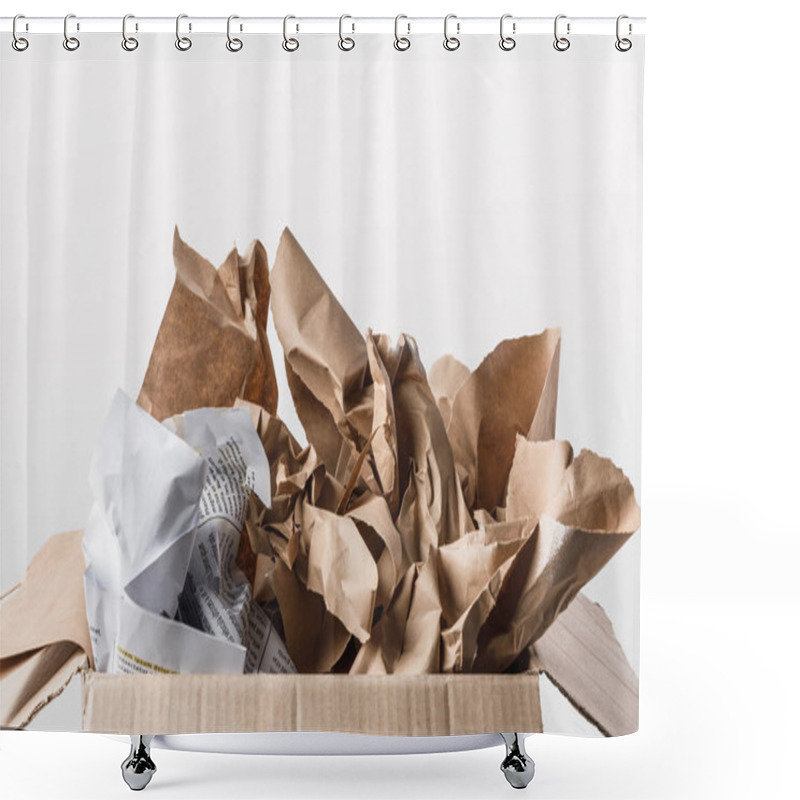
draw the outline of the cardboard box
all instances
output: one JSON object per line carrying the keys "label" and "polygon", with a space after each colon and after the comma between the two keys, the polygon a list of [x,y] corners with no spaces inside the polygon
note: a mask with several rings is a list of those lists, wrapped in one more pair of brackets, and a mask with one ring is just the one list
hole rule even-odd
{"label": "cardboard box", "polygon": [[209,732],[316,731],[405,736],[439,736],[508,731],[541,732],[543,728],[539,692],[539,673],[545,673],[579,712],[607,736],[625,735],[638,729],[638,680],[614,636],[612,627],[601,607],[579,594],[530,651],[526,672],[495,674],[360,675],[305,674],[291,675],[121,675],[95,672],[91,667],[81,576],[80,532],[54,535],[34,558],[22,583],[0,604],[0,725],[23,729],[41,709],[58,696],[73,677],[80,674],[83,691],[83,731],[107,733],[204,733]]}
{"label": "cardboard box", "polygon": [[177,734],[190,733],[317,731],[394,736],[437,736],[509,731],[542,732],[538,674],[534,672],[511,675],[423,675],[419,676],[275,675],[114,675],[83,671],[83,729],[89,732],[122,734],[141,733]]}
{"label": "cardboard box", "polygon": [[[603,610],[579,592],[639,528],[640,514],[631,483],[612,461],[554,438],[561,332],[556,329],[503,341],[474,370],[446,355],[426,371],[413,337],[361,334],[287,228],[281,238],[272,272],[258,241],[242,256],[234,249],[218,270],[175,236],[176,279],[138,402],[157,421],[198,407],[247,407],[267,456],[272,482],[269,507],[252,502],[240,551],[256,602],[276,602],[296,675],[167,674],[125,675],[94,671],[92,637],[97,641],[100,622],[87,614],[80,532],[54,535],[32,561],[23,583],[0,604],[0,726],[23,727],[79,673],[83,684],[84,731],[147,734],[260,731],[321,731],[411,736],[542,730],[538,674],[545,673],[581,714],[607,736],[622,735],[638,729],[638,681]],[[265,328],[271,307],[293,401],[309,444],[302,448],[277,415],[277,385]]]}

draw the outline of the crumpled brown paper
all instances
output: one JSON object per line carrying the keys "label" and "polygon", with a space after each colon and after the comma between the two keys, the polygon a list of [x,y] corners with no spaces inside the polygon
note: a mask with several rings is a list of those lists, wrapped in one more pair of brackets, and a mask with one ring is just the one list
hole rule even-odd
{"label": "crumpled brown paper", "polygon": [[523,434],[530,440],[552,439],[555,434],[555,416],[561,331],[549,329],[538,335],[502,341],[463,382],[449,400],[452,408],[448,432],[458,464],[466,476],[464,494],[468,505],[492,511],[502,502],[514,452],[516,434]]}
{"label": "crumpled brown paper", "polygon": [[[493,672],[505,670],[525,648],[540,637],[589,580],[599,571],[640,525],[640,514],[630,482],[612,462],[586,450],[573,460],[571,449],[560,442],[535,443],[519,438],[509,486],[522,497],[508,496],[507,507],[524,509],[539,522],[516,555],[503,581],[494,606],[478,637],[475,671]],[[526,478],[533,474],[541,476],[541,481],[521,481],[515,470],[527,467]],[[529,469],[532,462],[542,469],[535,473]],[[547,487],[546,496],[541,487]]]}
{"label": "crumpled brown paper", "polygon": [[359,451],[368,440],[371,424],[371,388],[368,383],[368,361],[366,345],[363,338],[287,228],[283,234],[270,278],[273,289],[272,307],[275,327],[284,351],[287,375],[296,409],[309,441],[320,455],[329,473],[344,483]]}
{"label": "crumpled brown paper", "polygon": [[[578,593],[639,527],[640,513],[630,481],[607,459],[585,449],[576,458],[569,443],[554,439],[561,331],[553,329],[500,342],[473,371],[449,354],[426,371],[415,339],[404,334],[395,342],[369,330],[362,336],[288,229],[283,232],[271,274],[263,246],[255,241],[243,257],[234,249],[218,270],[183,242],[175,231],[176,278],[138,401],[158,420],[196,407],[237,405],[248,410],[270,461],[272,502],[268,508],[253,494],[237,561],[253,584],[254,598],[270,606],[298,671],[379,675],[544,670],[581,712],[607,734],[631,732],[638,723],[638,683],[603,612]],[[54,536],[33,560],[22,586],[0,605],[0,722],[21,727],[92,658],[83,597],[80,533]],[[270,302],[293,401],[308,444],[302,445],[277,415],[277,384],[265,328]]]}
{"label": "crumpled brown paper", "polygon": [[[267,509],[253,496],[237,560],[253,582],[254,597],[276,610],[292,660],[301,672],[349,672],[353,674],[416,674],[430,672],[495,672],[509,669],[543,636],[580,591],[639,526],[639,512],[629,480],[609,461],[587,450],[575,457],[570,444],[554,439],[561,332],[555,329],[500,342],[473,371],[452,356],[441,357],[427,373],[415,339],[405,334],[396,341],[372,331],[361,334],[288,229],[282,235],[271,274],[263,247],[256,241],[243,258],[234,250],[218,271],[175,236],[176,279],[140,396],[140,403],[158,418],[206,405],[237,405],[248,408],[270,463],[272,503]],[[282,348],[289,387],[308,444],[302,446],[276,414],[277,389],[265,327],[269,302]]]}
{"label": "crumpled brown paper", "polygon": [[[297,620],[298,586],[324,601],[313,625],[285,633],[289,650],[298,666],[338,664],[352,673],[415,673],[441,671],[500,671],[510,666],[550,624],[638,526],[638,511],[630,484],[611,463],[587,452],[574,459],[569,443],[554,441],[560,338],[558,329],[501,342],[473,372],[451,355],[440,358],[427,376],[415,339],[405,334],[395,343],[371,330],[362,336],[288,229],[281,238],[270,279],[275,327],[284,351],[289,387],[309,444],[302,450],[277,419],[260,410],[260,428],[275,479],[273,507],[262,514],[260,529],[252,533],[253,547],[263,554],[255,581],[261,598],[275,598],[284,620]],[[333,618],[351,636],[349,644],[322,632],[331,630]],[[294,593],[287,592],[286,568],[295,576]]]}
{"label": "crumpled brown paper", "polygon": [[270,291],[266,251],[260,242],[254,241],[243,257],[234,247],[219,270],[181,240],[176,226],[173,247],[176,278],[154,346],[138,400],[138,404],[159,420],[194,408],[212,406],[232,406],[237,396],[252,401],[273,412],[277,409],[277,385],[266,330]]}

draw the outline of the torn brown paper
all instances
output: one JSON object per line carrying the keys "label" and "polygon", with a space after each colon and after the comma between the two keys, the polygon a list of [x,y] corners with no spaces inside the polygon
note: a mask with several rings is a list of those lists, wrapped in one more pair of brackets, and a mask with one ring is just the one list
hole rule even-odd
{"label": "torn brown paper", "polygon": [[273,412],[277,409],[277,385],[266,335],[266,316],[268,312],[269,284],[265,251],[259,243],[254,243],[246,256],[241,258],[236,250],[232,251],[219,271],[181,240],[176,227],[174,238],[175,282],[156,339],[138,401],[141,406],[159,420],[196,408],[212,406],[232,406],[237,396],[252,401]]}
{"label": "torn brown paper", "polygon": [[389,605],[373,628],[371,638],[361,646],[351,667],[350,674],[392,674],[402,651],[412,593],[418,570],[418,565],[411,565],[401,578]]}
{"label": "torn brown paper", "polygon": [[491,511],[503,502],[517,434],[536,439],[550,439],[554,438],[559,349],[561,333],[559,329],[548,329],[540,334],[501,342],[467,378],[456,392],[452,402],[452,415],[448,430],[456,460],[465,477],[464,497],[470,508],[478,507]]}
{"label": "torn brown paper", "polygon": [[378,586],[375,596],[376,611],[385,609],[389,604],[408,564],[404,557],[401,536],[393,521],[388,504],[384,498],[373,494],[365,494],[360,501],[347,512],[347,516],[353,519],[372,554],[377,566],[378,576]]}
{"label": "torn brown paper", "polygon": [[83,584],[84,561],[81,543],[82,535],[80,531],[53,535],[38,551],[29,565],[22,583],[0,604],[0,725],[23,728],[43,704],[42,700],[58,694],[77,670],[90,662],[92,651],[86,614]]}
{"label": "torn brown paper", "polygon": [[267,337],[267,324],[271,291],[266,250],[259,240],[254,240],[243,257],[238,258],[238,273],[241,304],[235,308],[249,329],[254,325],[257,338],[257,344],[252,368],[246,378],[245,384],[240,396],[248,399],[273,412],[277,411],[277,383],[272,356]]}
{"label": "torn brown paper", "polygon": [[[365,490],[384,495],[394,514],[400,511],[403,523],[398,522],[408,562],[423,560],[429,548],[454,540],[473,527],[465,504],[447,433],[413,339],[404,336],[393,346],[385,336],[362,337],[288,229],[282,236],[271,277],[273,313],[277,332],[284,349],[290,386],[298,413],[309,440],[334,478],[357,489],[351,478],[363,479]],[[419,537],[413,522],[423,514],[430,523]],[[415,494],[407,496],[406,489],[413,482]],[[425,505],[424,513],[410,505]]]}
{"label": "torn brown paper", "polygon": [[301,554],[298,558],[299,576],[308,588],[322,596],[329,612],[339,620],[349,632],[362,642],[369,638],[378,584],[378,573],[375,561],[354,520],[303,503],[300,527],[301,533]]}
{"label": "torn brown paper", "polygon": [[542,441],[530,441],[518,435],[516,439],[515,453],[508,479],[505,514],[507,519],[529,518],[537,521],[558,490],[568,467],[573,462],[573,451],[569,442],[556,440]]}
{"label": "torn brown paper", "polygon": [[353,467],[358,455],[358,448],[350,438],[343,436],[332,415],[294,371],[288,359],[284,359],[285,370],[295,409],[301,422],[307,440],[318,455],[320,461],[331,475],[336,476],[340,482],[345,482]]}
{"label": "torn brown paper", "polygon": [[390,604],[373,629],[371,638],[361,646],[350,669],[350,674],[399,674],[416,675],[435,672],[439,672],[440,657],[441,606],[438,587],[436,550],[424,564],[417,563],[410,566],[401,580]]}
{"label": "torn brown paper", "polygon": [[392,514],[396,516],[399,509],[400,493],[400,485],[398,473],[398,445],[395,409],[392,382],[379,351],[375,336],[369,330],[366,340],[370,375],[373,383],[373,404],[372,433],[370,437],[369,460],[371,471],[366,477],[367,488],[374,494],[382,495],[386,500]]}
{"label": "torn brown paper", "polygon": [[495,605],[504,579],[513,562],[512,557],[518,552],[535,525],[530,520],[516,520],[510,523],[497,523],[467,534],[459,540],[439,548],[439,588],[442,605],[442,672],[457,672],[470,671],[476,654],[478,634]]}
{"label": "torn brown paper", "polygon": [[404,633],[402,650],[395,664],[394,670],[396,674],[419,674],[440,672],[440,663],[441,603],[438,584],[438,550],[433,550],[423,565],[415,565],[417,577],[414,581]]}
{"label": "torn brown paper", "polygon": [[612,624],[602,608],[579,593],[576,598],[537,641],[533,648],[535,658],[540,667],[580,713],[597,727],[605,736],[618,736],[632,733],[639,729],[639,700],[638,679],[614,635]]}
{"label": "torn brown paper", "polygon": [[[333,512],[341,503],[344,488],[327,474],[313,447],[301,447],[280,419],[251,403],[237,401],[236,405],[248,409],[264,446],[270,467],[272,500],[271,507],[260,509],[257,522],[247,527],[251,546],[256,553],[279,556],[290,569],[294,567],[296,558],[300,552],[304,510],[306,506],[326,512]],[[254,584],[257,595],[263,590],[263,578],[257,575]],[[307,559],[302,564],[303,581],[307,580]],[[308,540],[302,558],[308,559]]]}
{"label": "torn brown paper", "polygon": [[[244,256],[233,250],[218,271],[175,236],[176,278],[139,401],[158,418],[201,405],[239,405],[248,408],[270,463],[271,507],[252,499],[238,556],[254,586],[254,597],[277,608],[290,655],[301,672],[348,672],[357,680],[388,675],[407,683],[406,699],[445,703],[448,731],[492,713],[494,698],[480,696],[480,686],[516,686],[527,698],[536,687],[536,676],[428,675],[424,673],[519,670],[533,643],[535,659],[584,715],[605,732],[628,732],[633,724],[635,679],[602,612],[576,595],[638,526],[638,509],[629,482],[610,462],[587,451],[575,458],[569,443],[554,441],[560,343],[558,329],[500,343],[473,372],[451,355],[439,359],[427,374],[414,339],[406,334],[395,341],[369,330],[362,336],[290,232],[284,231],[270,281],[265,250],[255,242]],[[3,719],[26,720],[86,662],[86,654],[70,639],[48,635],[32,649],[2,659]],[[293,697],[286,707],[263,697],[258,718],[248,708],[213,706],[212,717],[236,728],[286,714],[306,697],[302,719],[288,719],[287,726],[301,726],[314,718],[330,730],[333,706],[314,693],[327,684],[308,674],[289,682],[258,685],[287,687]],[[265,329],[270,303],[284,354],[288,384],[309,444],[302,447],[275,413],[278,393]],[[363,709],[380,705],[395,684],[369,683],[379,688],[363,695],[346,682],[340,695],[360,704],[357,713],[336,708],[341,724],[362,732],[381,726]],[[124,719],[126,710],[103,710],[92,697],[130,698],[124,685],[88,679],[88,726]],[[231,686],[236,698],[252,698],[251,683],[197,680],[191,687]],[[420,724],[413,707],[396,730],[439,730],[441,722]],[[192,715],[170,701],[169,725],[183,725]],[[461,713],[456,704],[456,690],[477,705]],[[521,728],[536,731],[536,711]],[[328,716],[312,716],[315,698]],[[418,712],[433,717],[443,714],[439,706]],[[180,697],[190,683],[172,683]],[[584,663],[599,677],[599,689]]]}
{"label": "torn brown paper", "polygon": [[[367,385],[368,361],[365,341],[287,227],[282,234],[271,275],[273,318],[288,367],[287,374],[301,382],[302,388],[290,379],[295,406],[308,438],[320,454],[336,449],[330,441],[320,441],[319,404],[329,414],[342,441],[342,445],[357,453],[370,435],[372,418],[370,403],[363,398]],[[327,468],[341,483],[345,480],[337,464],[326,461]]]}
{"label": "torn brown paper", "polygon": [[517,553],[503,583],[495,606],[480,633],[474,671],[496,672],[505,670],[525,648],[541,636],[587,582],[596,574],[640,526],[640,512],[630,482],[615,464],[585,449],[566,469],[555,491],[546,504],[536,529]]}
{"label": "torn brown paper", "polygon": [[436,399],[446,427],[450,424],[452,413],[452,404],[456,394],[470,374],[469,368],[453,356],[448,354],[438,359],[432,366],[428,373],[428,378],[430,386]]}
{"label": "torn brown paper", "polygon": [[377,349],[391,379],[398,446],[397,458],[400,495],[403,499],[397,522],[409,561],[425,561],[431,549],[455,540],[474,527],[464,500],[453,453],[443,421],[422,365],[417,346],[413,338],[403,335],[393,347],[386,336],[376,337]]}
{"label": "torn brown paper", "polygon": [[305,587],[293,572],[289,570],[281,560],[276,559],[270,573],[271,585],[281,613],[287,648],[294,663],[300,673],[329,672],[342,656],[352,636],[338,619],[328,612],[321,596]]}

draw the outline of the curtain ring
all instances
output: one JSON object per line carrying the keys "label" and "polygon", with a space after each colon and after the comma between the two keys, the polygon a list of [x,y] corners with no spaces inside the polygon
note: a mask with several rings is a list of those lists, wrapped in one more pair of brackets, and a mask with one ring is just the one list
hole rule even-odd
{"label": "curtain ring", "polygon": [[226,47],[230,52],[237,52],[241,50],[243,46],[242,40],[231,36],[231,25],[232,21],[240,18],[236,15],[232,15],[228,17],[226,31],[227,38]]}
{"label": "curtain ring", "polygon": [[[554,40],[553,47],[560,52],[568,50],[571,44],[570,40],[564,36],[559,36],[559,21],[562,19],[567,19],[567,15],[560,14],[555,17],[554,24]],[[570,32],[570,23],[567,21],[566,32],[568,36]]]}
{"label": "curtain ring", "polygon": [[184,52],[190,49],[192,45],[192,41],[189,37],[181,35],[180,26],[181,19],[188,19],[188,14],[179,14],[176,18],[176,38],[175,45],[177,49]]}
{"label": "curtain ring", "polygon": [[[351,15],[345,14],[339,18],[339,40],[338,45],[341,50],[346,52],[352,50],[355,46],[355,42],[353,38],[349,36],[344,38],[343,33],[343,24],[345,19],[352,19]],[[351,22],[352,26],[352,32],[355,33],[355,24]]]}
{"label": "curtain ring", "polygon": [[[504,30],[505,20],[512,19],[512,14],[503,14],[500,19],[500,36],[499,47],[505,51],[510,51],[514,49],[516,45],[516,40],[511,36],[506,36]],[[512,31],[515,32],[515,23],[512,26]]]}
{"label": "curtain ring", "polygon": [[292,15],[288,15],[284,18],[283,25],[283,37],[282,48],[288,52],[295,52],[299,47],[299,42],[297,38],[292,37],[288,37],[288,26],[289,20],[293,20],[297,18]]}
{"label": "curtain ring", "polygon": [[[624,19],[629,19],[628,15],[620,15],[616,21],[616,37],[615,48],[621,52],[626,52],[630,50],[632,46],[632,41],[628,38],[624,38],[620,36],[621,22]],[[629,22],[629,35],[632,31],[632,27]]]}
{"label": "curtain ring", "polygon": [[[449,36],[449,21],[458,17],[454,14],[448,14],[444,19],[444,38],[443,45],[445,49],[451,52],[457,50],[460,46],[460,39],[456,36]],[[460,23],[457,23],[456,32],[460,32]]]}
{"label": "curtain ring", "polygon": [[29,44],[28,40],[24,37],[20,37],[17,31],[17,24],[19,19],[25,19],[24,15],[19,14],[14,16],[12,26],[12,45],[13,49],[19,52],[23,52],[28,48]]}
{"label": "curtain ring", "polygon": [[127,35],[127,23],[129,19],[133,19],[135,15],[127,14],[123,17],[122,26],[122,40],[121,45],[124,50],[131,52],[137,49],[139,45],[138,39]]}
{"label": "curtain ring", "polygon": [[80,45],[80,42],[78,38],[69,35],[68,26],[69,19],[77,18],[75,14],[70,13],[65,16],[64,21],[64,37],[63,46],[67,51],[76,51]]}
{"label": "curtain ring", "polygon": [[[399,36],[399,23],[401,19],[408,19],[406,15],[400,14],[395,18],[394,31],[394,38],[395,36],[394,45],[395,49],[399,51],[405,51],[409,49],[412,44],[408,35],[403,37]],[[410,23],[407,23],[407,34],[410,34]]]}

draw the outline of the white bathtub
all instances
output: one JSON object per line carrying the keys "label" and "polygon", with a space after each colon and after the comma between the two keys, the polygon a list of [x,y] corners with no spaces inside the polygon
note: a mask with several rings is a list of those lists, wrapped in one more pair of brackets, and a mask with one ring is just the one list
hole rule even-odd
{"label": "white bathtub", "polygon": [[440,753],[481,749],[505,743],[506,755],[500,766],[508,782],[515,788],[525,788],[534,776],[534,762],[526,753],[524,744],[525,734],[513,733],[426,737],[383,736],[327,733],[283,733],[268,733],[186,734],[130,737],[130,753],[121,766],[123,778],[131,789],[140,790],[146,787],[157,769],[151,755],[151,748],[173,750],[235,754],[288,755],[368,755]]}
{"label": "white bathtub", "polygon": [[325,733],[242,733],[165,735],[155,736],[150,744],[152,748],[172,750],[236,754],[301,755],[371,755],[439,753],[473,750],[497,746],[503,743],[502,735],[496,734],[427,737],[407,737]]}

